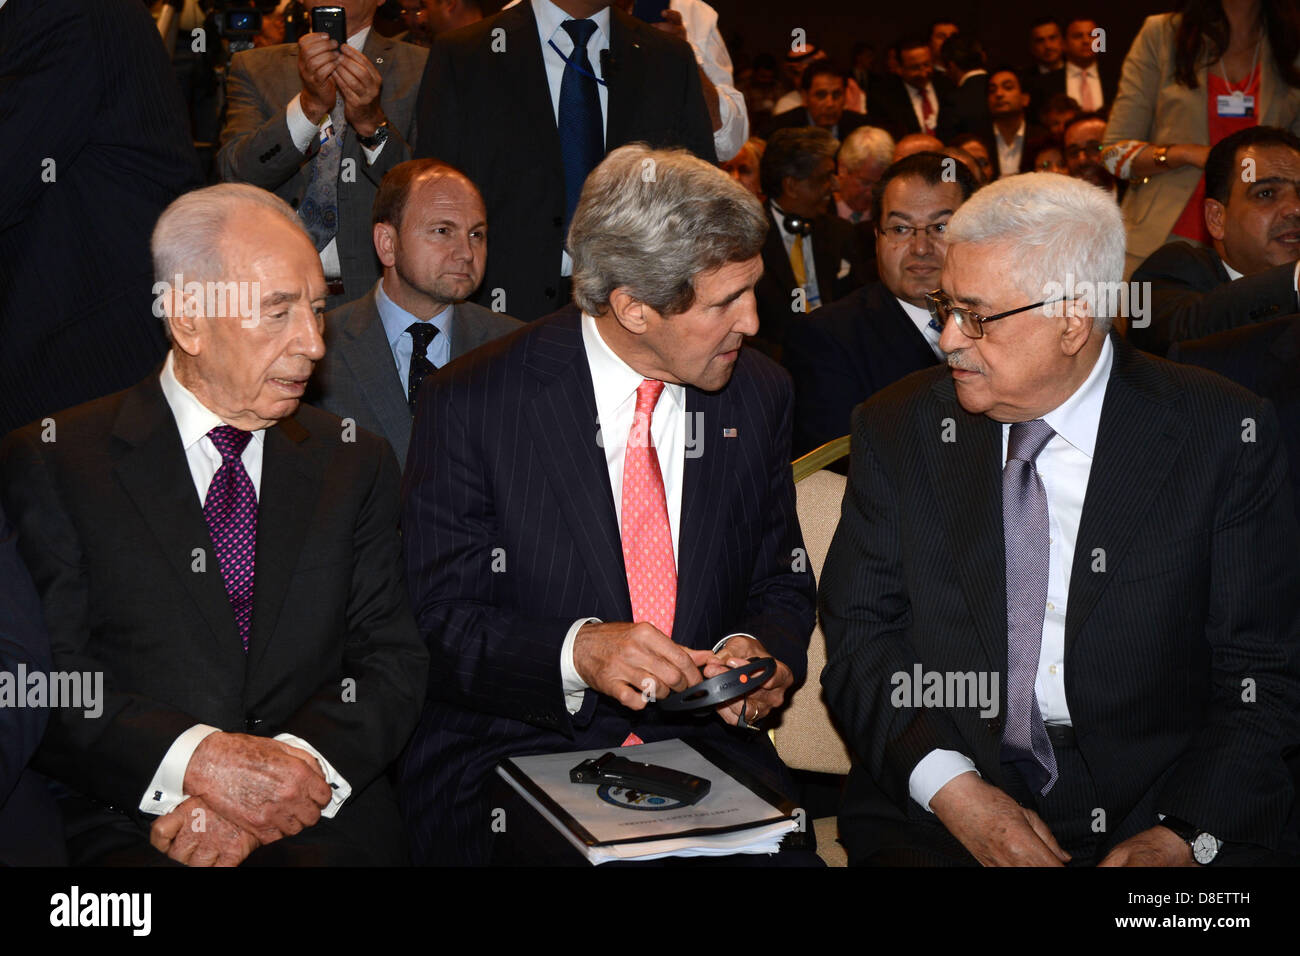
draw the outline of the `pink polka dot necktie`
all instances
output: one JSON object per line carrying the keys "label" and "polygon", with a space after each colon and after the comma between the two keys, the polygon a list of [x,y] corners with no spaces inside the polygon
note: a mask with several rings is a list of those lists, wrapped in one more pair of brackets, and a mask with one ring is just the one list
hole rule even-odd
{"label": "pink polka dot necktie", "polygon": [[633,422],[625,451],[621,503],[621,538],[634,622],[650,622],[666,635],[671,636],[674,617],[677,579],[664,483],[651,432],[652,414],[665,384],[660,381],[645,380],[638,387]]}
{"label": "pink polka dot necktie", "polygon": [[251,432],[224,425],[212,429],[207,435],[222,457],[222,463],[213,476],[203,507],[205,517],[226,591],[233,610],[238,633],[247,652],[253,604],[257,514],[257,499],[254,487],[242,463],[241,456],[252,436]]}

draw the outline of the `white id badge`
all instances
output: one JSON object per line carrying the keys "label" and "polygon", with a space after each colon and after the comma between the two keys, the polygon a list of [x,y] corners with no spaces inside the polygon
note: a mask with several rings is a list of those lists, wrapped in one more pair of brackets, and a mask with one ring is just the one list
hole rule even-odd
{"label": "white id badge", "polygon": [[1255,100],[1253,96],[1246,96],[1240,91],[1235,91],[1230,94],[1217,96],[1217,114],[1221,117],[1239,117],[1254,116]]}

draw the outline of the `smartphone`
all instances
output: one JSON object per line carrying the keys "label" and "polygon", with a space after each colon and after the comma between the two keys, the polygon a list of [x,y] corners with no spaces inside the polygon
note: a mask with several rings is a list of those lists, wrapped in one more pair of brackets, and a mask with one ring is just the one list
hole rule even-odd
{"label": "smartphone", "polygon": [[324,33],[342,45],[347,41],[345,14],[344,8],[339,6],[324,6],[313,8],[310,14],[311,32],[317,32]]}
{"label": "smartphone", "polygon": [[636,0],[632,15],[646,23],[657,23],[663,21],[662,11],[669,6],[669,0]]}

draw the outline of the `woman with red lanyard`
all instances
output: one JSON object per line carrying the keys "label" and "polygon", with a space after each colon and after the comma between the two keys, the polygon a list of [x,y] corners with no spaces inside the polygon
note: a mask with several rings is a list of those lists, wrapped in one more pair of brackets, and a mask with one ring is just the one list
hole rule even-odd
{"label": "woman with red lanyard", "polygon": [[1259,124],[1284,127],[1300,134],[1300,15],[1296,0],[1186,0],[1178,13],[1148,17],[1128,53],[1103,142],[1102,160],[1114,176],[1131,181],[1123,205],[1128,233],[1126,276],[1160,246],[1171,240],[1208,242],[1203,220],[1203,167],[1211,145],[1242,128]]}

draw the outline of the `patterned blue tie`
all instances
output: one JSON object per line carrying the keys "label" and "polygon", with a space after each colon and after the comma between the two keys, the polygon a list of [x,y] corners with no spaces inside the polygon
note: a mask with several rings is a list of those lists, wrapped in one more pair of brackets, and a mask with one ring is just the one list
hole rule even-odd
{"label": "patterned blue tie", "polygon": [[1044,796],[1058,779],[1057,764],[1036,697],[1035,680],[1038,669],[1049,580],[1049,515],[1046,493],[1034,462],[1055,433],[1045,421],[1036,420],[1010,425],[1006,463],[1003,474],[1003,511],[1007,599],[1008,648],[1007,669],[1007,711],[1002,743],[1002,760],[1015,763],[1028,784]]}
{"label": "patterned blue tie", "polygon": [[573,41],[574,48],[566,63],[559,96],[558,126],[561,142],[565,178],[566,206],[564,229],[566,234],[586,178],[604,156],[603,122],[597,85],[587,48],[588,42],[598,26],[594,21],[586,19],[569,19],[560,24]]}
{"label": "patterned blue tie", "polygon": [[335,106],[330,115],[332,131],[311,162],[311,174],[298,212],[318,251],[323,250],[336,235],[338,230],[338,183],[343,149],[342,142],[346,126],[343,98],[338,94]]}

